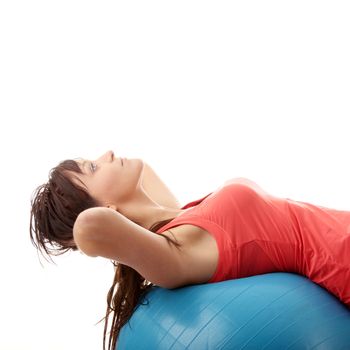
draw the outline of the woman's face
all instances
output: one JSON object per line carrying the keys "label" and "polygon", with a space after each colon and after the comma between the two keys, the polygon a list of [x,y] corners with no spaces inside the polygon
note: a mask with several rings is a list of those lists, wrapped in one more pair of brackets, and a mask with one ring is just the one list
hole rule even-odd
{"label": "woman's face", "polygon": [[90,195],[104,205],[117,205],[122,202],[128,201],[133,196],[140,185],[143,171],[144,164],[141,159],[123,159],[123,164],[120,158],[115,157],[113,151],[108,151],[95,160],[79,159],[77,161],[84,174],[76,174],[79,179],[85,184]]}

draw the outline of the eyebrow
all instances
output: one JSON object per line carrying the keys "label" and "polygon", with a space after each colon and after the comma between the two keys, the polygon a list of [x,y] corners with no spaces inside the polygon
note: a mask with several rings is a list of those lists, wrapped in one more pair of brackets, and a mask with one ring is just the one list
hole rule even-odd
{"label": "eyebrow", "polygon": [[82,159],[84,158],[76,158],[75,160],[84,160],[82,162],[77,162],[79,167],[81,168],[81,170],[84,174],[88,174],[88,171],[85,171],[86,165],[88,162],[89,161],[85,160]]}
{"label": "eyebrow", "polygon": [[85,170],[84,172],[87,162],[88,164],[88,162],[84,160],[81,165],[83,173],[85,173]]}

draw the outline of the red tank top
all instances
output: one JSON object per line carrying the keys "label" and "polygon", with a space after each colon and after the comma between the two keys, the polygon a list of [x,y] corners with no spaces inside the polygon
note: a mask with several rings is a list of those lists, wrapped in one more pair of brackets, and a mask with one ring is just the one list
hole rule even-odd
{"label": "red tank top", "polygon": [[328,290],[350,307],[350,211],[342,211],[328,208],[286,198],[278,198],[267,193],[253,181],[243,178],[238,178],[199,199],[187,204],[180,209],[189,209],[158,230],[157,234],[171,228],[183,224],[191,224],[205,229],[215,238],[219,253],[218,265],[215,272],[208,283],[279,271],[298,273],[305,276]]}

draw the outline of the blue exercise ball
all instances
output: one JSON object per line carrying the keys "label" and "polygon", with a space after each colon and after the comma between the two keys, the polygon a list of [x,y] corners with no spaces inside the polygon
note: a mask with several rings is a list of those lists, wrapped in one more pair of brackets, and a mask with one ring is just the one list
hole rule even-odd
{"label": "blue exercise ball", "polygon": [[116,347],[117,350],[146,350],[167,349],[176,350],[189,349],[193,350],[216,349],[224,350],[239,349],[278,349],[299,350],[303,349],[326,350],[350,350],[350,311],[348,307],[324,289],[303,276],[291,273],[277,272],[208,284],[190,285],[171,290],[155,286],[149,291],[130,319],[121,330]]}

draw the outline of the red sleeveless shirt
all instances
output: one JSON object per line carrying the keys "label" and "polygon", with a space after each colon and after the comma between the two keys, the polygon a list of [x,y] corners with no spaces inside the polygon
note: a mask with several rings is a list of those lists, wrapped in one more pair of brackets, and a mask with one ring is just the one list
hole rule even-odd
{"label": "red sleeveless shirt", "polygon": [[279,271],[297,273],[305,276],[326,289],[337,297],[350,307],[350,211],[342,211],[284,198],[275,197],[267,193],[251,180],[243,178],[237,178],[200,199],[190,202],[180,209],[189,209],[158,230],[157,234],[181,224],[191,224],[205,229],[215,238],[219,253],[219,258],[216,270],[208,283]]}

